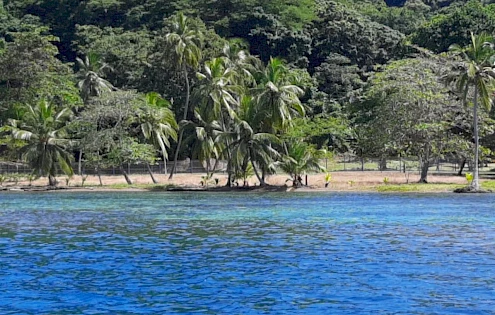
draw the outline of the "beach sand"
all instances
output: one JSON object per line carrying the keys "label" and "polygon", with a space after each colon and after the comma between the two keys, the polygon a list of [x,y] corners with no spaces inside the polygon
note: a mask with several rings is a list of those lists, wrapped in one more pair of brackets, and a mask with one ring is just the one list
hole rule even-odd
{"label": "beach sand", "polygon": [[[409,174],[408,179],[404,173],[387,171],[385,172],[372,172],[348,171],[346,172],[331,172],[331,179],[329,187],[325,189],[325,173],[314,174],[308,175],[308,187],[319,190],[358,191],[371,189],[373,187],[384,183],[384,178],[387,177],[389,184],[397,184],[416,183],[419,179],[419,174]],[[198,174],[180,173],[174,175],[173,179],[169,180],[168,175],[162,174],[153,174],[161,185],[172,185],[187,188],[202,188],[201,183],[202,177],[206,174]],[[125,189],[126,183],[125,178],[121,175],[115,175],[111,176],[102,176],[102,180],[104,187],[99,187],[98,176],[88,176],[83,187],[91,187],[95,190],[105,189],[103,190],[116,189],[115,185]],[[428,176],[428,183],[467,184],[466,179],[462,176],[440,175],[432,175]],[[292,185],[288,175],[271,175],[267,179],[268,184],[276,186]],[[131,174],[130,177],[134,184],[153,184],[150,176],[146,174]],[[69,187],[74,188],[81,187],[82,183],[82,176],[75,175],[69,182]],[[227,179],[227,174],[214,174],[213,179],[218,178],[218,186],[225,186]],[[3,187],[28,186],[29,182],[21,181],[16,184],[10,182],[4,183]],[[47,186],[47,180],[45,177],[32,182],[32,186]],[[66,182],[66,177],[57,177],[59,183],[57,187],[67,187]],[[259,182],[256,177],[250,177],[249,182],[250,186],[259,186]],[[209,187],[215,187],[214,181],[210,180]],[[305,176],[303,176],[303,183],[305,183]],[[130,187],[129,190],[137,190]],[[242,186],[242,181],[238,184]]]}

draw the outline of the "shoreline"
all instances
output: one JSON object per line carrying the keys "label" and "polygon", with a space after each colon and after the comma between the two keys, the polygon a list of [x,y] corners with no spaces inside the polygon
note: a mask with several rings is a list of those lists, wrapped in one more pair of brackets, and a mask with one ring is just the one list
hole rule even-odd
{"label": "shoreline", "polygon": [[[412,174],[406,177],[401,172],[333,172],[329,187],[325,187],[325,173],[307,175],[309,185],[298,188],[292,187],[287,175],[275,175],[268,177],[267,182],[268,186],[261,187],[255,178],[249,178],[247,187],[239,186],[225,187],[228,177],[224,174],[214,174],[212,179],[205,188],[202,174],[176,174],[173,179],[169,180],[167,174],[159,174],[155,175],[159,183],[154,185],[148,175],[142,174],[131,175],[134,184],[128,185],[122,176],[107,175],[102,177],[103,186],[99,186],[99,179],[95,176],[82,177],[75,176],[69,180],[65,177],[58,177],[59,186],[52,188],[48,187],[46,178],[42,178],[32,182],[31,184],[25,181],[13,182],[7,182],[0,186],[0,191],[7,192],[237,192],[241,193],[258,192],[324,192],[333,193],[351,192],[410,193],[445,193],[452,192],[456,189],[467,186],[467,182],[465,178],[458,176],[450,176],[445,174],[429,176],[430,184],[418,184],[419,176]],[[495,181],[485,179],[481,181],[484,189],[495,189]]]}

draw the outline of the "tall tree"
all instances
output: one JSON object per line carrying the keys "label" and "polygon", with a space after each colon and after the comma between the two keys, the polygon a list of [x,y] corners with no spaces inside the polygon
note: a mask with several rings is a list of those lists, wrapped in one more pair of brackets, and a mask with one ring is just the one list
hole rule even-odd
{"label": "tall tree", "polygon": [[[186,92],[183,115],[183,119],[186,120],[188,115],[190,94],[190,81],[188,75],[188,68],[196,69],[198,66],[201,59],[202,35],[199,31],[193,28],[186,16],[182,13],[179,13],[172,18],[171,32],[166,35],[166,40],[172,51],[173,52],[175,61],[180,68],[183,75],[186,88]],[[175,172],[179,152],[182,142],[184,131],[181,129],[174,157],[174,164],[169,177],[171,180]]]}
{"label": "tall tree", "polygon": [[466,104],[468,95],[473,88],[473,129],[475,146],[474,155],[474,174],[471,186],[473,190],[478,191],[480,187],[479,182],[479,116],[478,112],[480,103],[485,110],[489,111],[491,107],[495,81],[495,71],[494,66],[495,56],[495,52],[491,37],[486,34],[476,36],[471,32],[471,43],[463,48],[458,45],[451,46],[450,52],[461,59],[461,61],[451,74],[447,75],[447,79],[454,83],[456,88],[462,95],[464,101]]}

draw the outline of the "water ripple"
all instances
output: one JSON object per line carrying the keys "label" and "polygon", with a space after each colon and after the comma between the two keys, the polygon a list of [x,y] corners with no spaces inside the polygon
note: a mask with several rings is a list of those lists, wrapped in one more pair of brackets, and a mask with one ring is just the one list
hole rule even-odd
{"label": "water ripple", "polygon": [[412,195],[346,194],[271,194],[267,195],[114,193],[97,194],[0,194],[0,314],[333,314],[495,314],[495,200],[492,196]]}

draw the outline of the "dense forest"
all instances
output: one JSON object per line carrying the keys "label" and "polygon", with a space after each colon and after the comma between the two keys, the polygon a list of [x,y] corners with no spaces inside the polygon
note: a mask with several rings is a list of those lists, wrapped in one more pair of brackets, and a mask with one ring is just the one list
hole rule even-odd
{"label": "dense forest", "polygon": [[[256,176],[261,184],[278,168],[293,176],[295,185],[303,172],[320,169],[318,158],[347,151],[361,157],[385,158],[396,156],[417,158],[423,166],[422,181],[426,181],[428,166],[439,156],[471,162],[488,156],[494,148],[491,107],[494,53],[492,35],[495,30],[495,4],[477,1],[421,0],[203,0],[4,0],[0,1],[0,91],[1,157],[4,161],[25,161],[31,165],[35,174],[48,176],[51,184],[55,184],[54,176],[59,170],[72,175],[72,162],[81,162],[97,170],[109,166],[120,167],[125,176],[124,163],[154,164],[157,160],[180,160],[187,157],[205,161],[208,173],[216,171],[218,160],[226,160],[229,177],[237,179]],[[167,171],[173,176],[174,168]]]}

